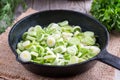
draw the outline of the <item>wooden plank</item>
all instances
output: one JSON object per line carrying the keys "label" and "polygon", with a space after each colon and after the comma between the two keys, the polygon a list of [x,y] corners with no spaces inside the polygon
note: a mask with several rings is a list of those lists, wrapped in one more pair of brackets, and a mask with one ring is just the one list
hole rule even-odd
{"label": "wooden plank", "polygon": [[23,13],[23,9],[21,5],[17,7],[15,11],[14,19],[15,19],[20,15]]}
{"label": "wooden plank", "polygon": [[120,80],[120,71],[119,70],[115,70],[115,80]]}
{"label": "wooden plank", "polygon": [[[21,5],[20,5],[16,8],[15,13],[14,19],[15,17],[15,19],[24,12],[24,11]],[[27,8],[31,8],[30,7],[32,8],[33,4],[32,5],[33,1],[34,0],[25,0],[25,2],[27,6]]]}
{"label": "wooden plank", "polygon": [[38,11],[49,10],[49,0],[34,0],[33,5],[33,9],[37,10]]}
{"label": "wooden plank", "polygon": [[85,0],[85,11],[88,15],[90,10],[91,9],[92,1],[93,0]]}
{"label": "wooden plank", "polygon": [[84,4],[84,0],[81,1],[79,0],[80,1],[76,0],[78,1],[72,0],[67,1],[69,0],[50,0],[50,10],[61,9],[72,10],[81,12],[85,13],[84,7],[85,5]]}
{"label": "wooden plank", "polygon": [[25,0],[26,3],[28,8],[31,7],[32,9],[33,5],[34,0]]}

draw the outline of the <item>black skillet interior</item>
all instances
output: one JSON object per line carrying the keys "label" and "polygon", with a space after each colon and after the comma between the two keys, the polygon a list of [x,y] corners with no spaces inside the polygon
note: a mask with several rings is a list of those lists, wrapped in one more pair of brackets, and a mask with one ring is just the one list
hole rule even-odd
{"label": "black skillet interior", "polygon": [[[109,60],[108,62],[103,60],[103,55],[108,52],[106,52],[105,48],[108,42],[108,33],[104,26],[92,17],[91,17],[88,15],[81,13],[72,11],[62,10],[53,10],[49,11],[39,12],[26,17],[21,20],[14,25],[9,34],[9,44],[12,50],[17,57],[16,48],[16,46],[19,41],[20,41],[21,37],[22,34],[32,26],[38,25],[45,26],[49,24],[49,23],[56,22],[56,23],[59,22],[66,20],[68,20],[70,25],[77,25],[81,26],[83,32],[84,31],[93,31],[98,37],[97,36],[97,41],[100,45],[101,51],[102,49],[101,53],[98,54],[101,54],[92,59],[97,59],[97,58],[101,61],[107,63],[109,63]],[[39,74],[48,75],[46,76],[51,76],[52,73],[52,76],[58,76],[73,75],[79,73],[81,73],[89,69],[86,68],[89,67],[90,69],[90,65],[88,66],[89,62],[90,63],[92,64],[91,60],[87,60],[89,61],[84,62],[80,64],[80,63],[73,65],[62,67],[54,66],[50,67],[52,66],[39,65],[34,63],[24,64],[22,65],[24,66],[29,70],[35,73]],[[82,71],[81,69],[82,67]]]}

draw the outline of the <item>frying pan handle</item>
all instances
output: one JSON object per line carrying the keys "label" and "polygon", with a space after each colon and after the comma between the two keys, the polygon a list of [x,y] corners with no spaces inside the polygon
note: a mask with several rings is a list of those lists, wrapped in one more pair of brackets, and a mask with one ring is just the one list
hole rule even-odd
{"label": "frying pan handle", "polygon": [[120,70],[120,58],[111,54],[105,50],[103,52],[98,55],[98,60],[111,66],[119,70]]}

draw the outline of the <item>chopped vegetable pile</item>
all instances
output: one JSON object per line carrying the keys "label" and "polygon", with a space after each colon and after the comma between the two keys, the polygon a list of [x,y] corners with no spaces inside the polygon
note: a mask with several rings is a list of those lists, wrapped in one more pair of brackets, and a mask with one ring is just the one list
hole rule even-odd
{"label": "chopped vegetable pile", "polygon": [[120,0],[93,0],[93,1],[90,12],[91,12],[91,14],[95,17],[107,27],[108,31],[117,30],[115,31],[120,31]]}
{"label": "chopped vegetable pile", "polygon": [[68,21],[64,21],[62,22],[56,23],[52,23],[47,26],[49,27],[45,27],[43,28],[39,25],[37,25],[34,27],[29,28],[27,32],[25,32],[22,36],[22,40],[17,44],[17,48],[16,50],[19,56],[19,59],[24,62],[34,62],[39,64],[52,65],[66,65],[70,64],[79,63],[87,60],[93,57],[99,53],[100,52],[100,48],[98,47],[96,43],[96,39],[94,33],[95,32],[88,31],[82,32],[80,26],[73,26],[69,25]]}

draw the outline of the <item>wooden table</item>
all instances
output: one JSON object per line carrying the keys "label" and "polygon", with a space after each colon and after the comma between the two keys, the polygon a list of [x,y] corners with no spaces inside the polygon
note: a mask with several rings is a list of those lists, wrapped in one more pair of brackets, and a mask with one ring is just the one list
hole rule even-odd
{"label": "wooden table", "polygon": [[[57,9],[61,9],[72,10],[81,12],[85,13],[89,13],[90,8],[92,1],[93,0],[25,0],[28,6],[28,9],[30,7],[38,11],[51,10]],[[20,5],[16,11],[16,16],[14,17],[16,17],[22,13],[23,11],[23,9],[21,7]]]}
{"label": "wooden table", "polygon": [[[49,10],[57,9],[61,9],[72,10],[81,12],[85,13],[89,13],[90,8],[92,1],[93,0],[25,0],[28,6],[29,7],[30,7],[38,11]],[[15,17],[16,17],[22,13],[23,11],[24,10],[20,7],[17,8],[19,9],[17,9]],[[120,80],[120,71],[116,70],[115,76],[115,80]]]}

